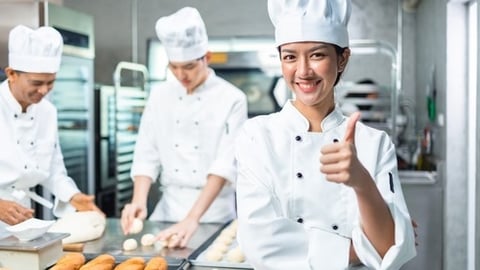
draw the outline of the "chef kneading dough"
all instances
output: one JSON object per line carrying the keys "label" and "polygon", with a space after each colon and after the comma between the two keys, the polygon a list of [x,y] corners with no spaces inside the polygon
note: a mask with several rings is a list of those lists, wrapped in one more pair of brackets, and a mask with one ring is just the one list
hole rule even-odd
{"label": "chef kneading dough", "polygon": [[137,241],[135,239],[131,238],[127,239],[123,242],[123,248],[125,251],[129,251],[134,250],[138,247]]}

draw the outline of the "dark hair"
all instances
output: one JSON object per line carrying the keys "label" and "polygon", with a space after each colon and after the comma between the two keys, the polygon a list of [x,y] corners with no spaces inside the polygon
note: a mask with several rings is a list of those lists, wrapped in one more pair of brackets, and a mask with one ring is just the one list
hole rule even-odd
{"label": "dark hair", "polygon": [[[337,54],[337,56],[341,56],[343,53],[347,48],[348,47],[345,47],[343,48],[335,44],[330,44],[334,47]],[[334,85],[335,87],[338,83],[340,79],[342,74],[343,74],[343,71],[339,72],[335,81]],[[281,48],[280,50],[281,45],[277,47],[277,50],[279,54],[279,57],[281,57]]]}

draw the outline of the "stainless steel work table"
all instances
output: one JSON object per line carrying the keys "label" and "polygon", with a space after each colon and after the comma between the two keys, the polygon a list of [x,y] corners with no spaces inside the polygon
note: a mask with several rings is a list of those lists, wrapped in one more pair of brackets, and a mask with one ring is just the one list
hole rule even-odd
{"label": "stainless steel work table", "polygon": [[[99,254],[107,253],[117,257],[129,257],[134,256],[151,257],[160,255],[166,258],[170,265],[175,265],[179,264],[179,268],[169,267],[169,269],[183,269],[204,270],[217,269],[228,270],[228,268],[197,266],[191,265],[188,261],[189,256],[224,226],[224,224],[212,223],[202,223],[197,230],[189,242],[187,247],[182,249],[157,249],[154,247],[143,247],[140,243],[141,238],[144,234],[151,233],[155,235],[164,229],[174,224],[173,223],[163,222],[145,221],[143,229],[141,233],[132,235],[124,235],[121,229],[120,220],[117,218],[107,218],[107,222],[105,231],[101,238],[93,241],[86,242],[83,251],[87,258],[91,258]],[[139,244],[138,248],[132,251],[123,251],[123,242],[130,237],[136,239]],[[186,262],[180,264],[180,261]]]}

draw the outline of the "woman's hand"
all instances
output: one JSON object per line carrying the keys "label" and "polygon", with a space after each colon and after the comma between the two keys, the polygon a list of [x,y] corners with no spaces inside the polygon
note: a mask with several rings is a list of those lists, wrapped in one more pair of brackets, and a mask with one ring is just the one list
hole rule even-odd
{"label": "woman's hand", "polygon": [[71,198],[70,203],[77,211],[96,211],[105,215],[95,204],[94,201],[94,196],[92,195],[87,195],[83,193],[77,193]]}
{"label": "woman's hand", "polygon": [[157,235],[156,239],[159,240],[168,242],[168,248],[173,248],[178,247],[182,248],[186,247],[188,243],[192,236],[198,228],[199,224],[198,220],[191,218],[187,217],[181,221],[162,231]]}
{"label": "woman's hand", "polygon": [[14,225],[24,221],[33,217],[34,210],[25,207],[13,201],[3,200],[0,199],[0,220],[10,225]]}

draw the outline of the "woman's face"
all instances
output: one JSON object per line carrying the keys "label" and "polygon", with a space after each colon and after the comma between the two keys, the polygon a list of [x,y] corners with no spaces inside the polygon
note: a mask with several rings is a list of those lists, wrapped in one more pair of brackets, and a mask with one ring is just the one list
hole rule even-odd
{"label": "woman's face", "polygon": [[304,105],[309,106],[326,106],[331,107],[334,103],[334,99],[333,88],[338,74],[343,71],[348,60],[350,51],[347,48],[341,56],[337,55],[334,45],[318,42],[296,42],[294,43],[285,44],[280,47],[280,55],[283,75],[286,82],[289,87],[294,93],[296,98],[296,102],[300,102]]}

